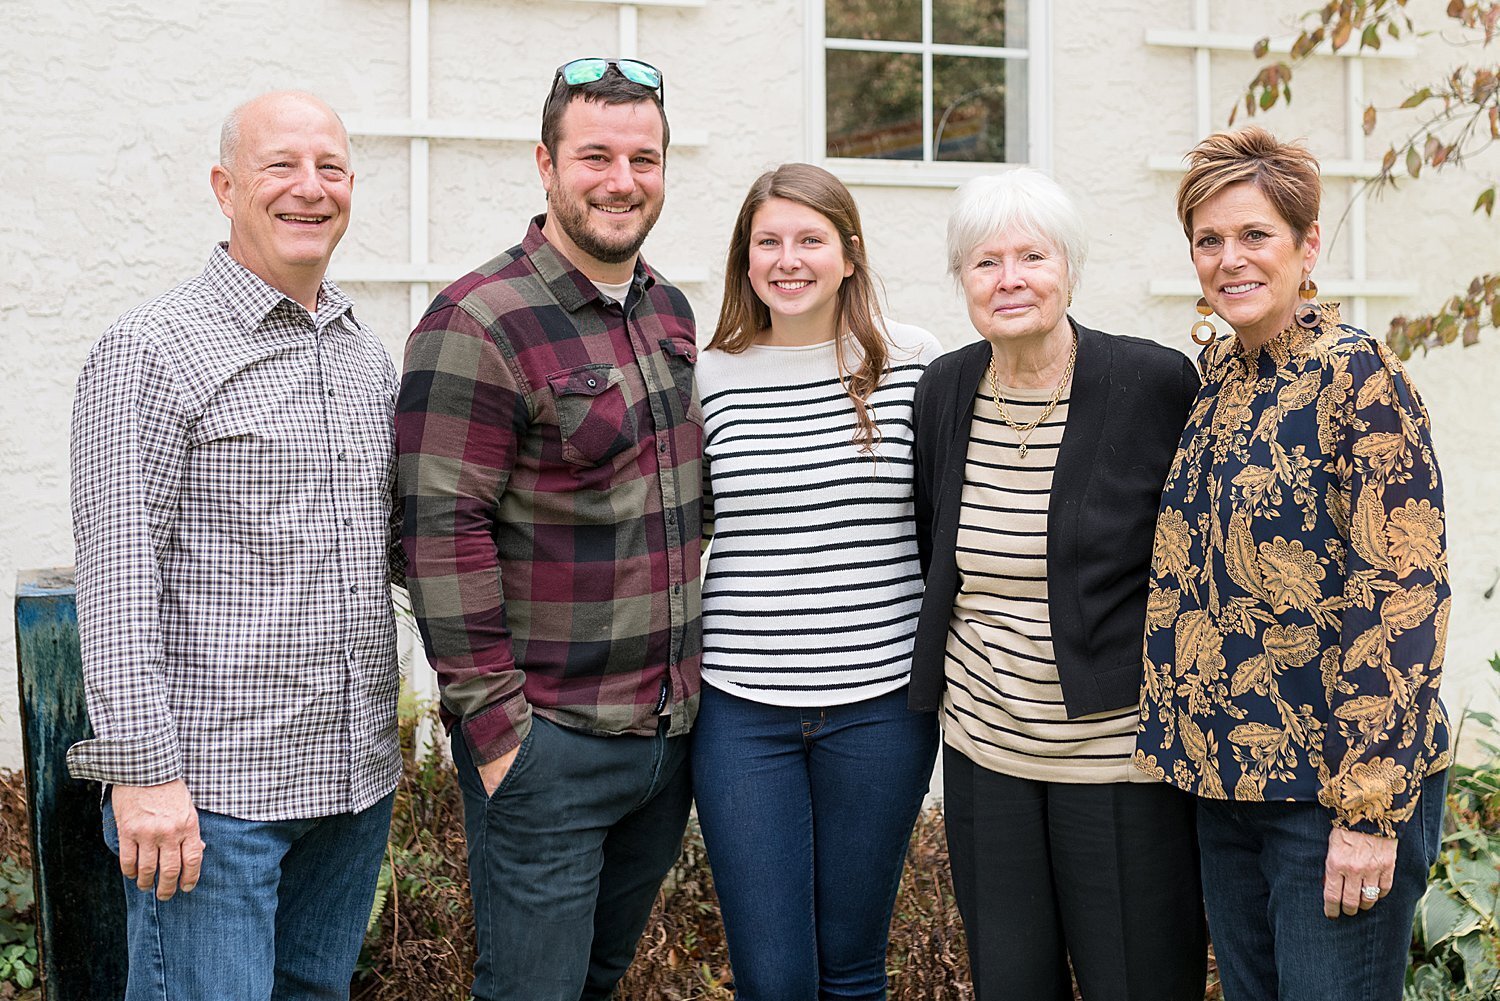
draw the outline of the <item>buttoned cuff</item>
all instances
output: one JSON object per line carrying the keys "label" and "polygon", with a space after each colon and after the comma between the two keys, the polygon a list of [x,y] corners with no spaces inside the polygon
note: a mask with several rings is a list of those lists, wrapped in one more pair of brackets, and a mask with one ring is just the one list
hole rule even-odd
{"label": "buttoned cuff", "polygon": [[163,784],[183,778],[182,760],[175,727],[169,726],[152,734],[126,738],[96,738],[74,744],[67,752],[66,758],[69,775],[76,779],[97,781],[113,785],[136,786],[150,786]]}
{"label": "buttoned cuff", "polygon": [[531,707],[521,692],[517,692],[511,697],[464,718],[461,724],[463,735],[472,758],[476,766],[492,762],[520,745],[531,728]]}

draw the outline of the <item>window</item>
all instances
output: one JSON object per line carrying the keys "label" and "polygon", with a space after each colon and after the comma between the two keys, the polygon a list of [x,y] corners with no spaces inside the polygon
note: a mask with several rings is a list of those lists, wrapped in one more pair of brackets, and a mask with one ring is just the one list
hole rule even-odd
{"label": "window", "polygon": [[809,51],[813,81],[809,136],[810,151],[847,180],[948,184],[1003,163],[1040,163],[1045,159],[1040,127],[1045,116],[1043,61],[1046,0],[815,0],[810,4]]}

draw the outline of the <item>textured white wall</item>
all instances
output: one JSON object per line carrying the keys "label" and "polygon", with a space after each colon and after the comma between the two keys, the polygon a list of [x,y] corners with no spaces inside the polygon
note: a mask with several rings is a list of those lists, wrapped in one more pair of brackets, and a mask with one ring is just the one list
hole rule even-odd
{"label": "textured white wall", "polygon": [[[200,269],[211,244],[227,231],[207,188],[219,120],[232,104],[273,86],[311,88],[349,117],[406,117],[409,100],[406,0],[155,0],[54,0],[46,5],[0,0],[1,131],[11,152],[0,164],[0,332],[9,362],[0,371],[0,600],[11,608],[17,571],[71,562],[67,500],[67,426],[75,375],[90,344],[119,313]],[[1173,178],[1146,169],[1150,154],[1182,154],[1194,140],[1192,55],[1146,46],[1140,2],[1054,0],[1054,172],[1078,198],[1092,230],[1092,255],[1074,313],[1089,325],[1186,347],[1191,304],[1148,295],[1149,280],[1193,277],[1172,209]],[[710,0],[700,9],[639,8],[639,56],[665,69],[668,113],[678,131],[705,133],[708,145],[671,151],[668,206],[645,251],[661,268],[707,268],[711,281],[686,288],[705,330],[716,318],[726,235],[748,182],[765,167],[806,156],[802,0]],[[1448,488],[1456,602],[1445,692],[1451,706],[1488,689],[1483,660],[1500,647],[1500,616],[1482,594],[1500,568],[1500,527],[1493,517],[1500,472],[1489,438],[1500,419],[1492,373],[1500,369],[1500,335],[1478,349],[1439,351],[1411,366],[1432,410]],[[559,0],[431,0],[432,114],[533,124],[553,67],[574,55],[616,52],[620,30],[615,6]],[[1392,311],[1419,309],[1477,270],[1500,268],[1495,227],[1466,213],[1477,186],[1465,178],[1440,178],[1411,185],[1370,208],[1370,274],[1419,281],[1424,300],[1374,303],[1369,326],[1379,332]],[[516,242],[542,200],[529,144],[433,141],[430,160],[430,259],[474,266]],[[885,280],[892,316],[927,326],[954,347],[974,336],[943,274],[942,237],[948,191],[868,186],[857,188],[874,262]],[[407,260],[409,164],[405,140],[359,138],[352,223],[333,268]],[[1332,63],[1298,72],[1296,104],[1263,120],[1281,134],[1307,135],[1321,156],[1343,155],[1342,79]],[[409,321],[404,285],[350,284],[360,310],[398,357]],[[1370,63],[1366,90],[1382,104],[1442,63],[1443,46],[1429,40],[1422,60]],[[1277,0],[1256,5],[1213,4],[1216,27],[1254,32],[1307,6],[1307,0]],[[1250,59],[1216,56],[1214,122],[1222,123]],[[0,699],[0,765],[20,760],[14,701]],[[1159,27],[1190,27],[1191,0],[1149,4]],[[13,692],[14,634],[0,629],[0,690]],[[1330,182],[1324,221],[1332,228],[1347,196],[1347,184]],[[1329,275],[1346,268],[1348,250],[1335,240],[1324,261]]]}

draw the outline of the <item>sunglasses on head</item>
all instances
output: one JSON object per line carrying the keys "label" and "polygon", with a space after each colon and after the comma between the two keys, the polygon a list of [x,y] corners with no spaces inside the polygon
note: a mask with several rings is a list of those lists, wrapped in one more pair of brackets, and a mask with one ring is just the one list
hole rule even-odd
{"label": "sunglasses on head", "polygon": [[655,91],[658,100],[664,104],[664,86],[661,71],[650,64],[633,59],[592,57],[572,60],[557,68],[553,83],[554,90],[558,79],[562,80],[569,86],[576,86],[594,82],[603,78],[612,65],[627,80]]}

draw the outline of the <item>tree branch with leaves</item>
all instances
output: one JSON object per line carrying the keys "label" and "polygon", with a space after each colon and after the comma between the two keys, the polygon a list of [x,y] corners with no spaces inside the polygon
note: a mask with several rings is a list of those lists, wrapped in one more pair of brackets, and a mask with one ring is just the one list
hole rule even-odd
{"label": "tree branch with leaves", "polygon": [[[1456,66],[1447,77],[1411,91],[1397,107],[1380,110],[1372,104],[1364,110],[1362,122],[1365,135],[1372,134],[1383,111],[1411,121],[1403,141],[1392,143],[1383,155],[1377,175],[1366,182],[1366,188],[1396,187],[1398,166],[1413,180],[1425,170],[1455,169],[1500,140],[1500,65]],[[1325,45],[1335,53],[1351,45],[1379,51],[1384,40],[1420,35],[1408,12],[1408,0],[1334,0],[1304,14],[1287,58],[1262,65],[1229,116],[1231,126],[1242,109],[1248,117],[1291,100],[1294,69]],[[1468,347],[1478,341],[1482,327],[1500,328],[1500,272],[1476,275],[1463,291],[1449,297],[1436,311],[1413,317],[1394,317],[1386,334],[1387,343],[1405,359],[1417,347],[1424,349],[1459,341]],[[1491,44],[1500,38],[1500,0],[1467,3],[1461,0],[1446,3],[1447,26],[1461,33],[1454,47],[1474,47],[1492,55]],[[1472,209],[1493,218],[1498,185],[1492,180],[1479,191]],[[1253,48],[1256,59],[1267,59],[1271,39],[1262,37]]]}

